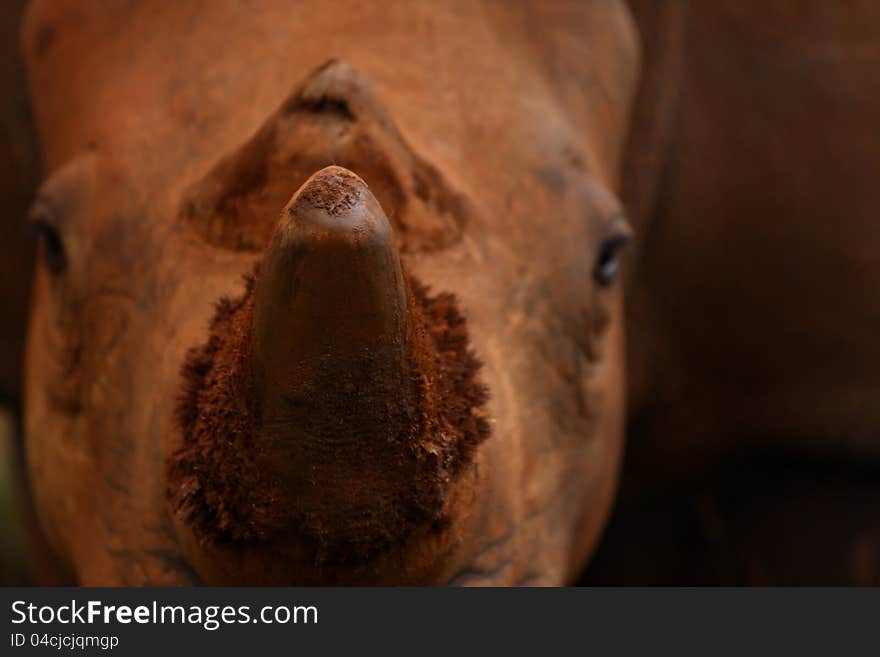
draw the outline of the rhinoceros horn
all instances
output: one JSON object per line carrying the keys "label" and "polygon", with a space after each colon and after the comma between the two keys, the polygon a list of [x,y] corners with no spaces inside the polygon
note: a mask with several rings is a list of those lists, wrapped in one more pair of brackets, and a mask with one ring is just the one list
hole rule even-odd
{"label": "rhinoceros horn", "polygon": [[444,524],[443,507],[452,481],[489,428],[479,411],[487,396],[475,377],[479,365],[468,349],[464,323],[450,295],[429,296],[423,286],[405,276],[389,220],[363,180],[343,167],[331,166],[317,172],[304,183],[284,209],[269,246],[244,299],[220,304],[211,342],[190,358],[188,392],[180,404],[185,446],[171,461],[172,500],[205,535],[243,541],[306,540],[318,561],[363,561],[406,538],[417,528],[439,527]]}
{"label": "rhinoceros horn", "polygon": [[379,526],[384,534],[397,523],[394,517],[402,482],[413,485],[414,443],[422,422],[422,378],[429,375],[418,366],[433,366],[433,358],[417,363],[419,340],[392,231],[384,212],[361,179],[341,167],[327,167],[310,178],[286,206],[262,268],[256,291],[254,369],[263,443],[271,446],[272,469],[287,482],[290,499],[303,513],[299,521],[321,536],[344,533],[348,542],[361,542]]}

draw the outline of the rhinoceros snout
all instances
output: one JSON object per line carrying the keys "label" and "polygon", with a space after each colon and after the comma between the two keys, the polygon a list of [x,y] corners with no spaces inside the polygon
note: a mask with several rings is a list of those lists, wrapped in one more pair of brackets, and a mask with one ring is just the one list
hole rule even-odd
{"label": "rhinoceros snout", "polygon": [[476,379],[479,365],[468,349],[464,323],[450,294],[432,298],[421,285],[405,276],[389,220],[363,180],[345,168],[330,166],[309,177],[283,210],[273,237],[242,298],[220,303],[208,343],[192,351],[184,370],[184,391],[177,411],[184,444],[170,459],[170,498],[175,508],[200,536],[215,543],[275,544],[293,541],[304,543],[316,561],[362,562],[406,540],[415,529],[443,525],[445,500],[452,482],[489,431],[480,411],[487,392]]}

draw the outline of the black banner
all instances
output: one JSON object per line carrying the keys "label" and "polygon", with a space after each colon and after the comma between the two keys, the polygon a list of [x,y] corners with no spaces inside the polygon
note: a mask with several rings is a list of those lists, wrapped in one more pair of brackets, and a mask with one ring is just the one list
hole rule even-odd
{"label": "black banner", "polygon": [[467,654],[478,651],[493,655],[505,652],[639,654],[660,649],[709,654],[732,651],[789,653],[803,649],[838,654],[853,651],[874,651],[876,610],[880,607],[880,591],[871,589],[305,589],[286,588],[218,589],[11,588],[2,590],[5,624],[1,655],[56,654],[172,655],[313,654],[341,654],[343,650],[387,654]]}

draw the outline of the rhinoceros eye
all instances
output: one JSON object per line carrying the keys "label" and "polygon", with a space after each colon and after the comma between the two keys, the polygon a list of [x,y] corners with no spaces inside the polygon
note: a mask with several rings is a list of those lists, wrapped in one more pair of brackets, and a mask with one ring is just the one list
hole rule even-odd
{"label": "rhinoceros eye", "polygon": [[52,221],[50,212],[38,202],[31,211],[28,220],[29,227],[39,242],[40,255],[48,270],[53,275],[57,275],[63,272],[67,263],[67,258],[62,238]]}
{"label": "rhinoceros eye", "polygon": [[604,239],[600,246],[593,272],[594,281],[602,287],[610,287],[618,276],[621,266],[621,253],[631,240],[631,232],[625,220],[619,219],[612,222],[612,233]]}

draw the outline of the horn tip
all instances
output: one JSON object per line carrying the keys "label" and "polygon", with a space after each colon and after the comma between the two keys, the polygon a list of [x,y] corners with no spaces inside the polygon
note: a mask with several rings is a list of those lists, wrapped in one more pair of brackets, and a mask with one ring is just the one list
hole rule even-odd
{"label": "horn tip", "polygon": [[390,223],[364,180],[348,169],[334,165],[323,168],[311,176],[294,195],[285,208],[281,218],[281,232],[295,238],[297,242],[307,235],[318,241],[329,239],[355,243],[374,242],[388,243],[392,241]]}

